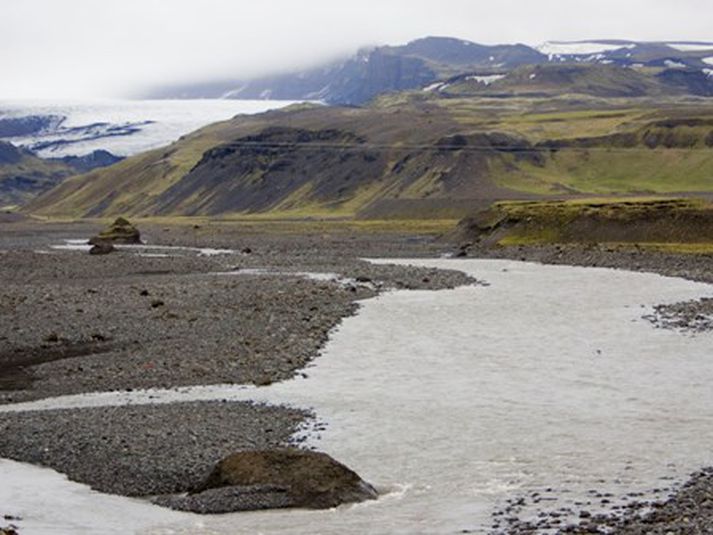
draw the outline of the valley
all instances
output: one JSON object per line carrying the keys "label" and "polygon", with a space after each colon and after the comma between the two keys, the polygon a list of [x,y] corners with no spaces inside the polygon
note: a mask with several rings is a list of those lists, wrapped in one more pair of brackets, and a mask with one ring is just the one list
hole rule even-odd
{"label": "valley", "polygon": [[134,95],[148,100],[0,101],[0,489],[0,535],[72,533],[395,533],[519,535],[533,533],[699,534],[711,531],[713,480],[710,455],[713,312],[713,43],[698,41],[600,40],[488,45],[446,37],[427,37],[399,45],[372,46],[310,68],[241,76],[223,65],[223,77],[161,83]]}
{"label": "valley", "polygon": [[601,98],[588,95],[563,95],[549,98],[458,96],[420,92],[384,96],[364,108],[329,107],[306,104],[252,116],[243,116],[202,129],[165,148],[145,153],[106,169],[75,178],[29,204],[28,210],[39,215],[56,217],[165,216],[409,219],[457,219],[500,200],[559,199],[599,196],[709,196],[713,191],[713,106],[704,99],[659,98],[655,99]]}

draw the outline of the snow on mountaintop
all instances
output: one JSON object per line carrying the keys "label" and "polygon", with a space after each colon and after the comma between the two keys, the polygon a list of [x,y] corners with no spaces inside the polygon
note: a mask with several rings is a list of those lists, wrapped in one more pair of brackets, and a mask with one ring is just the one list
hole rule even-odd
{"label": "snow on mountaintop", "polygon": [[713,43],[666,43],[669,47],[682,52],[695,52],[702,51],[713,50]]}
{"label": "snow on mountaintop", "polygon": [[564,42],[550,41],[536,47],[535,48],[543,54],[551,56],[560,55],[589,55],[627,48],[629,50],[637,46],[634,44],[610,44],[595,42]]}
{"label": "snow on mountaintop", "polygon": [[683,63],[670,60],[669,61],[668,59],[664,61],[664,63],[667,68],[676,69],[685,69],[687,65]]}
{"label": "snow on mountaintop", "polygon": [[485,75],[481,76],[475,75],[467,76],[466,79],[468,81],[475,81],[482,84],[489,85],[494,82],[502,79],[507,76],[503,74],[496,74],[494,75]]}

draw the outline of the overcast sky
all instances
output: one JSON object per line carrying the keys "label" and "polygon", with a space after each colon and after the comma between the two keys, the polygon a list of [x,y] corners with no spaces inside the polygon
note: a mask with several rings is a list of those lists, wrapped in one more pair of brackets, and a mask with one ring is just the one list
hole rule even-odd
{"label": "overcast sky", "polygon": [[533,45],[548,40],[578,40],[600,38],[618,38],[642,40],[713,40],[713,0],[442,0],[127,0],[0,0],[0,98],[27,98],[111,97],[167,82],[236,78],[302,67],[353,52],[360,46],[374,44],[400,44],[426,35],[446,35],[488,44],[522,42]]}

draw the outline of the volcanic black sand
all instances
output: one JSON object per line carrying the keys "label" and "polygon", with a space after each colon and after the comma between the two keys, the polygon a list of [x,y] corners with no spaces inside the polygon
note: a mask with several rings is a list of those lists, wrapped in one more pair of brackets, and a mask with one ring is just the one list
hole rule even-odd
{"label": "volcanic black sand", "polygon": [[[93,223],[43,224],[26,219],[1,223],[0,248],[0,404],[78,393],[224,383],[270,384],[305,372],[304,366],[317,356],[332,329],[358,309],[359,301],[391,288],[439,290],[474,282],[460,272],[407,267],[375,266],[360,259],[367,257],[433,257],[459,250],[456,245],[438,240],[436,235],[394,231],[298,229],[222,224],[180,225],[140,224],[144,240],[153,245],[223,248],[233,251],[165,250],[122,250],[103,256],[90,256],[86,252],[51,249],[66,239],[89,238],[102,227]],[[0,414],[0,456],[49,466],[103,491],[140,496],[181,492],[196,486],[220,458],[236,450],[287,445],[299,426],[318,426],[307,411],[237,402],[200,402],[179,404]],[[601,248],[554,248],[469,251],[471,256],[496,256],[553,263],[618,267],[712,282],[711,257],[608,250]],[[661,506],[691,516],[690,499],[713,500],[713,477],[704,471],[681,492],[681,504]],[[530,526],[515,524],[498,528],[504,532],[525,532]],[[707,516],[696,525],[710,526],[710,510],[700,505]],[[616,519],[616,529],[622,529],[624,520]]]}

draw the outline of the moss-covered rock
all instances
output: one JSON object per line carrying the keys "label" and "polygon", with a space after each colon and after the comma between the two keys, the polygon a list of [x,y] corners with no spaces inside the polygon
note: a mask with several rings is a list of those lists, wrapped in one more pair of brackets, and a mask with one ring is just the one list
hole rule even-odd
{"label": "moss-covered rock", "polygon": [[139,230],[123,217],[119,217],[106,229],[96,236],[92,237],[89,241],[90,244],[97,245],[101,243],[136,244],[141,244],[140,234]]}

